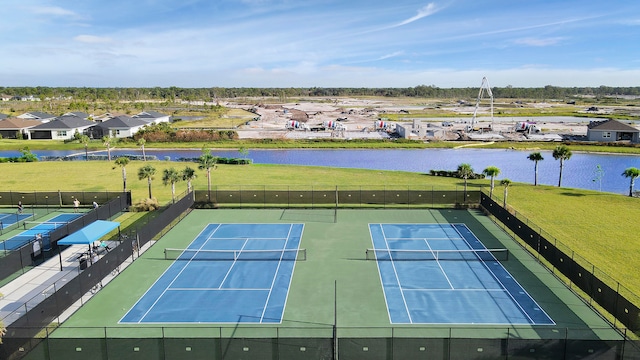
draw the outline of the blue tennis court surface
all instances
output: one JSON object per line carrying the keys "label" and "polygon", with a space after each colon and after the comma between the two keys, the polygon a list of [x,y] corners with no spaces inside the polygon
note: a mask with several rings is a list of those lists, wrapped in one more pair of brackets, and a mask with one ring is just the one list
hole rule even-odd
{"label": "blue tennis court surface", "polygon": [[463,224],[369,224],[370,231],[374,248],[388,251],[376,251],[378,268],[384,291],[391,322],[401,324],[411,323],[424,324],[508,324],[553,325],[553,321],[498,261],[492,256],[472,232]]}
{"label": "blue tennis court surface", "polygon": [[83,214],[73,213],[71,214],[60,214],[44,222],[30,225],[34,225],[29,229],[25,230],[18,234],[4,241],[1,247],[5,250],[9,251],[18,249],[35,239],[37,234],[42,234],[42,248],[46,250],[50,249],[50,244],[49,233],[59,227],[63,226],[67,223],[72,221]]}
{"label": "blue tennis court surface", "polygon": [[34,215],[30,214],[26,214],[8,213],[0,213],[0,223],[3,229],[8,227],[20,221],[22,221],[30,218]]}
{"label": "blue tennis court surface", "polygon": [[295,255],[299,247],[304,224],[209,224],[138,301],[120,321],[120,323],[280,323],[282,318],[295,263]]}

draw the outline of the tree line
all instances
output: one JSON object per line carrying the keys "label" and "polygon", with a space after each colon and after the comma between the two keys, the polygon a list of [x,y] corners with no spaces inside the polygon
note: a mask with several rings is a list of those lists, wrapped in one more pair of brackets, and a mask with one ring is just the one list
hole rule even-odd
{"label": "tree line", "polygon": [[[317,87],[305,88],[230,88],[220,87],[198,88],[160,87],[141,88],[77,87],[0,87],[0,94],[12,96],[23,96],[32,95],[41,99],[68,99],[90,101],[121,101],[154,100],[172,102],[179,100],[194,101],[215,101],[223,98],[262,97],[271,97],[285,99],[300,97],[337,97],[360,96],[437,98],[446,99],[473,99],[477,97],[479,87],[455,88],[441,88],[434,85],[420,85],[415,87],[401,88],[346,88],[342,87],[334,88]],[[640,96],[640,87],[612,87],[608,86],[590,87],[560,87],[548,85],[544,87],[517,87],[509,86],[491,88],[495,98],[520,99],[564,99],[583,96],[592,96],[598,98],[617,96]]]}

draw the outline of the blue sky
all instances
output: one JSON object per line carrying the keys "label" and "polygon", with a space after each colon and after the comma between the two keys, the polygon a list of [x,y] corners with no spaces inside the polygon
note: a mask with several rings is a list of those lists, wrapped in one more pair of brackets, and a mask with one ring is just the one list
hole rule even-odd
{"label": "blue sky", "polygon": [[0,86],[168,87],[409,87],[424,85],[443,87],[479,87],[485,75],[492,86],[538,87],[547,85],[564,86],[640,86],[640,0],[593,1],[589,0],[509,0],[381,1],[339,0],[3,0],[1,5],[0,40]]}

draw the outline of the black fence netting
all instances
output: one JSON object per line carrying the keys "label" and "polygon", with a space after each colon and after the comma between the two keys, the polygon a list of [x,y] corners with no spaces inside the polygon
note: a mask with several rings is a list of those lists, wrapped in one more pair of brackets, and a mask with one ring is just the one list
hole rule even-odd
{"label": "black fence netting", "polygon": [[76,199],[80,202],[80,206],[85,207],[91,207],[93,203],[103,204],[113,199],[122,195],[122,192],[102,191],[90,192],[92,191],[32,191],[28,192],[14,191],[0,191],[0,206],[17,206],[19,201],[25,206],[30,206],[73,207]]}
{"label": "black fence netting", "polygon": [[473,205],[478,204],[480,197],[480,191],[476,190],[465,191],[461,188],[450,190],[409,188],[405,189],[371,189],[362,187],[356,188],[315,189],[283,188],[230,188],[215,187],[211,191],[205,190],[195,190],[195,199],[196,207],[259,207],[308,207],[312,208],[341,207],[448,207],[459,205]]}
{"label": "black fence netting", "polygon": [[574,253],[555,239],[544,237],[540,228],[523,218],[508,211],[486,195],[482,193],[481,200],[481,206],[514,234],[525,242],[528,246],[553,267],[552,270],[560,273],[589,297],[589,301],[594,301],[628,329],[636,333],[640,331],[640,311],[638,297],[634,295],[618,282],[610,278],[586,260],[579,257]]}
{"label": "black fence netting", "polygon": [[[510,359],[526,360],[531,359],[587,359],[610,360],[638,360],[638,344],[633,341],[561,338],[525,339],[514,337],[493,338],[471,337],[348,337],[338,338],[337,342],[330,336],[302,337],[288,337],[280,336],[260,338],[239,336],[231,337],[216,335],[192,337],[184,336],[135,337],[111,336],[84,338],[67,338],[44,336],[36,341],[26,338],[30,333],[22,332],[22,343],[29,348],[30,354],[23,358],[32,360],[135,359],[163,360],[196,359],[226,360],[233,359],[272,360],[314,360],[361,359],[382,360],[427,359],[459,360]],[[206,333],[216,333],[215,329],[203,328]],[[116,329],[102,329],[106,335]],[[100,329],[88,328],[89,333]],[[172,329],[163,327],[160,331]]]}

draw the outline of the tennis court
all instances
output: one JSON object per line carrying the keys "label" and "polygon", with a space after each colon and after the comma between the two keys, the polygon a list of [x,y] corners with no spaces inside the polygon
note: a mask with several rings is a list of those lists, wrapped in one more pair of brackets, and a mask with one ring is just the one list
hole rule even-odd
{"label": "tennis court", "polygon": [[30,214],[7,213],[0,213],[0,225],[3,229],[15,224],[18,222],[31,218],[34,215]]}
{"label": "tennis court", "polygon": [[3,250],[12,251],[20,248],[35,239],[38,234],[42,234],[42,248],[46,250],[50,248],[50,243],[48,233],[74,220],[82,214],[74,213],[66,213],[64,214],[59,214],[48,220],[43,222],[25,222],[23,227],[25,230],[4,241],[2,245]]}
{"label": "tennis court", "polygon": [[508,249],[489,249],[463,224],[368,224],[374,249],[367,250],[367,258],[376,259],[388,309],[391,323],[446,324],[509,324],[554,325],[553,321],[502,265],[500,260],[508,260]]}
{"label": "tennis court", "polygon": [[[417,355],[396,358],[419,358],[420,348],[441,349],[447,338],[497,339],[514,334],[522,339],[574,336],[584,339],[619,339],[620,335],[602,318],[486,216],[479,211],[446,209],[338,209],[336,221],[328,221],[327,211],[267,209],[196,209],[191,212],[55,330],[49,337],[64,339],[70,354],[83,355],[88,348],[103,351],[95,340],[106,337],[115,342],[113,348],[130,349],[143,341],[154,350],[156,342],[189,359],[184,346],[200,349],[193,341],[174,348],[171,341],[207,337],[201,341],[220,341],[220,353],[227,351],[262,358],[252,351],[269,354],[275,344],[264,339],[281,338],[280,344],[288,343],[292,338],[303,338],[300,344],[310,350],[312,341],[338,337],[340,351],[351,355],[343,358],[365,358],[363,354],[384,354],[390,337],[398,341],[394,349],[414,349]],[[416,297],[426,288],[424,299],[434,302],[410,307],[432,318],[412,317],[413,323],[399,323],[389,314],[390,297],[381,278],[378,261],[367,259],[366,249],[373,247],[370,224],[398,224],[396,235],[386,232],[387,239],[404,235],[434,238],[443,237],[442,229],[432,235],[427,224],[439,224],[456,245],[466,237],[470,244],[460,249],[477,250],[471,235],[461,236],[465,227],[476,235],[486,249],[508,249],[508,260],[500,263],[554,322],[545,322],[534,316],[534,321],[484,319],[503,303],[488,300],[492,310],[476,304],[478,297],[466,297],[476,289],[464,290],[462,286],[491,287],[492,292],[481,287],[484,297],[522,295],[512,288],[499,289],[490,272],[478,273],[468,270],[447,270],[446,275],[460,282],[453,291],[422,284],[414,292]],[[407,267],[399,284],[406,289],[411,283],[444,276],[443,272],[425,272],[422,263],[447,267],[471,267],[490,263],[475,260],[411,261],[383,261]],[[259,256],[248,251],[265,249],[306,251],[306,261],[254,259]],[[451,239],[429,241],[435,249],[451,249]],[[400,345],[406,336],[418,339],[409,347]],[[121,347],[116,345],[130,340],[137,342]],[[202,353],[211,354],[210,347],[204,347]],[[527,302],[518,298],[520,306],[528,306]],[[238,338],[239,350],[230,338]],[[83,347],[82,354],[76,354],[76,347]],[[468,303],[453,307],[461,299]],[[493,270],[499,277],[508,275]],[[248,345],[251,353],[243,352]],[[243,251],[247,257],[240,261]]]}
{"label": "tennis court", "polygon": [[304,256],[299,247],[304,224],[208,224],[200,234],[184,249],[164,249],[165,259],[174,259],[171,265],[122,319],[119,323],[281,323],[296,260],[301,260]]}

